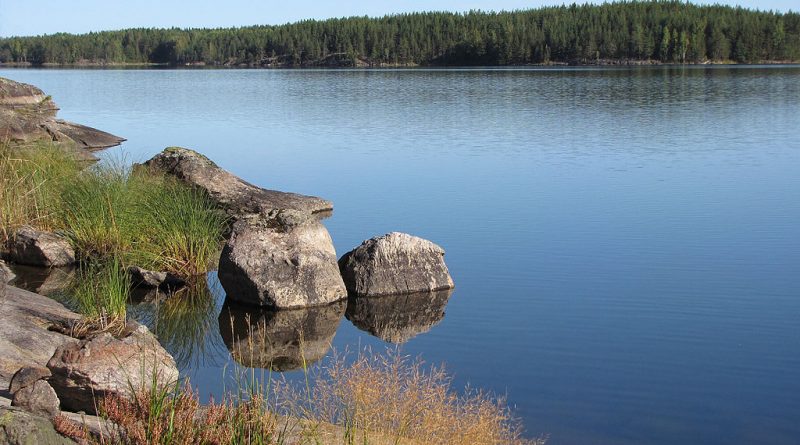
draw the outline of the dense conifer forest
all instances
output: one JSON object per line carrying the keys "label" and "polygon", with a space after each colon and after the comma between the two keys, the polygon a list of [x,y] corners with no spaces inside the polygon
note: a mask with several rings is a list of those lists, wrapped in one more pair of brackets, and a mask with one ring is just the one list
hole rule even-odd
{"label": "dense conifer forest", "polygon": [[723,6],[700,6],[682,2],[662,1],[631,1],[593,5],[573,5],[506,12],[475,11],[467,13],[430,12],[393,15],[380,18],[357,17],[323,20],[309,20],[278,26],[256,26],[221,29],[131,29],[74,35],[62,33],[35,37],[15,37],[0,39],[0,62],[23,64],[195,64],[241,66],[362,66],[441,65],[445,66],[664,62],[669,63],[800,61],[800,14],[768,12]]}

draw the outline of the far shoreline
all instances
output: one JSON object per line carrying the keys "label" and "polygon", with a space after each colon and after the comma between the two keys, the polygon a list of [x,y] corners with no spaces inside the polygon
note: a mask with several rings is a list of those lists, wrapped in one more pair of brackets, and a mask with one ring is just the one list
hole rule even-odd
{"label": "far shoreline", "polygon": [[620,60],[602,60],[594,62],[556,62],[537,64],[475,65],[401,64],[371,64],[366,62],[355,65],[338,65],[334,66],[321,64],[290,65],[222,64],[189,63],[183,64],[155,63],[109,63],[93,62],[70,64],[60,64],[50,63],[38,64],[13,62],[9,63],[0,62],[0,69],[27,69],[36,70],[59,69],[115,70],[134,69],[175,70],[330,70],[403,70],[407,69],[434,70],[467,70],[472,69],[493,70],[536,68],[633,68],[660,67],[699,67],[703,66],[722,67],[793,66],[800,65],[800,61],[776,60],[769,60],[747,63],[742,63],[729,60],[677,63],[667,63],[655,60]]}

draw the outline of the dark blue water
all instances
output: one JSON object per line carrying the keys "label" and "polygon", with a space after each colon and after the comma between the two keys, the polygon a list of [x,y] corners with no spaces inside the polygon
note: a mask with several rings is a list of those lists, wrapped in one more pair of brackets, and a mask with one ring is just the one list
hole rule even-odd
{"label": "dark blue water", "polygon": [[[39,85],[62,107],[61,116],[124,136],[130,140],[108,154],[143,161],[170,144],[195,148],[247,180],[266,187],[322,196],[335,202],[335,215],[325,222],[341,255],[371,236],[402,230],[433,240],[447,249],[446,259],[457,286],[441,320],[424,320],[428,326],[401,347],[431,363],[445,363],[459,388],[468,384],[506,394],[532,435],[549,434],[551,444],[800,443],[800,67],[661,67],[620,69],[317,71],[151,70],[0,70],[0,76]],[[185,369],[204,395],[220,393],[225,372],[234,366],[217,322],[224,296],[212,278],[212,306],[191,326],[208,325],[189,345],[204,345],[205,350],[180,357]],[[315,316],[314,320],[333,320],[334,348],[383,347],[386,343],[362,330],[336,314]],[[182,350],[179,338],[167,348]]]}

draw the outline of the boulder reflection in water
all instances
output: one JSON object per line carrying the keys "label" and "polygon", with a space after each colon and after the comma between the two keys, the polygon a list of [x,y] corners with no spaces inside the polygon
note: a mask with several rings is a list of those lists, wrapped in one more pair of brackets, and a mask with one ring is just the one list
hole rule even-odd
{"label": "boulder reflection in water", "polygon": [[375,297],[357,297],[351,296],[348,302],[346,317],[356,327],[390,343],[400,344],[408,341],[419,334],[427,332],[445,317],[445,309],[453,290],[440,291]]}
{"label": "boulder reflection in water", "polygon": [[227,300],[219,316],[220,333],[234,360],[245,367],[256,368],[265,368],[281,372],[299,369],[323,358],[330,348],[335,334],[346,308],[344,301],[322,306],[302,309],[284,310],[270,310],[238,305]]}

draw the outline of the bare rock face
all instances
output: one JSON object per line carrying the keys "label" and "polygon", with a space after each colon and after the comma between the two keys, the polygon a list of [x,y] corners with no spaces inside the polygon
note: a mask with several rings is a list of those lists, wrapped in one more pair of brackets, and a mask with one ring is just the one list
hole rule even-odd
{"label": "bare rock face", "polygon": [[303,309],[285,310],[255,310],[226,302],[219,316],[219,325],[220,333],[233,358],[240,364],[247,367],[264,368],[280,372],[300,369],[322,359],[330,349],[332,342],[345,310],[346,303],[341,301],[330,305]]}
{"label": "bare rock face", "polygon": [[234,220],[249,219],[259,220],[280,210],[289,209],[311,214],[330,212],[334,208],[331,202],[320,198],[292,193],[263,189],[249,183],[221,168],[204,156],[192,150],[178,147],[170,147],[146,162],[145,166],[176,177],[203,190],[229,214]]}
{"label": "bare rock face", "polygon": [[219,268],[219,279],[229,298],[235,302],[281,309],[324,305],[347,298],[347,293],[336,263],[336,255],[330,235],[319,221],[308,221],[302,225],[285,230],[278,228],[260,226],[241,221],[235,224],[222,252]]}
{"label": "bare rock face", "polygon": [[37,141],[54,141],[73,148],[79,157],[92,158],[90,151],[119,145],[124,139],[102,131],[56,118],[58,108],[51,98],[35,86],[0,78],[0,139],[18,143],[27,143]]}
{"label": "bare rock face", "polygon": [[15,278],[14,274],[2,260],[0,260],[0,305],[5,298],[6,294],[6,285]]}
{"label": "bare rock face", "polygon": [[56,234],[40,231],[27,226],[17,230],[8,246],[8,256],[11,261],[25,265],[49,267],[57,267],[70,265],[76,262],[75,251],[66,239]]}
{"label": "bare rock face", "polygon": [[60,413],[60,401],[56,393],[49,383],[45,380],[37,380],[32,384],[21,389],[13,394],[12,406],[19,407],[33,414],[52,418],[56,416]]}
{"label": "bare rock face", "polygon": [[0,283],[5,284],[11,282],[17,276],[13,272],[3,260],[0,260]]}
{"label": "bare rock face", "polygon": [[427,332],[444,318],[446,306],[453,291],[449,290],[441,291],[394,295],[375,297],[353,297],[348,302],[346,316],[357,328],[367,332],[387,342],[398,344],[404,343],[420,334]]}
{"label": "bare rock face", "polygon": [[440,246],[421,238],[402,233],[395,232],[365,241],[357,248],[343,256],[338,262],[347,290],[358,296],[376,296],[444,290],[454,288],[454,284],[444,260],[444,251]]}
{"label": "bare rock face", "polygon": [[118,340],[108,333],[104,333],[78,343],[72,343],[59,347],[47,364],[53,375],[50,379],[50,383],[62,399],[62,404],[65,409],[90,413],[95,413],[97,404],[101,399],[112,394],[128,397],[131,389],[147,388],[155,374],[161,384],[167,385],[176,381],[178,377],[178,371],[174,360],[161,346],[153,335],[142,325],[124,338]]}
{"label": "bare rock face", "polygon": [[0,389],[9,388],[12,378],[23,367],[44,367],[59,346],[65,343],[77,343],[75,339],[49,329],[52,325],[69,325],[77,321],[80,317],[52,299],[10,286],[6,289],[7,295],[0,308]]}
{"label": "bare rock face", "polygon": [[74,445],[75,442],[63,436],[56,432],[52,423],[47,417],[39,416],[24,411],[18,408],[10,407],[12,408],[0,407],[0,444],[7,445]]}

